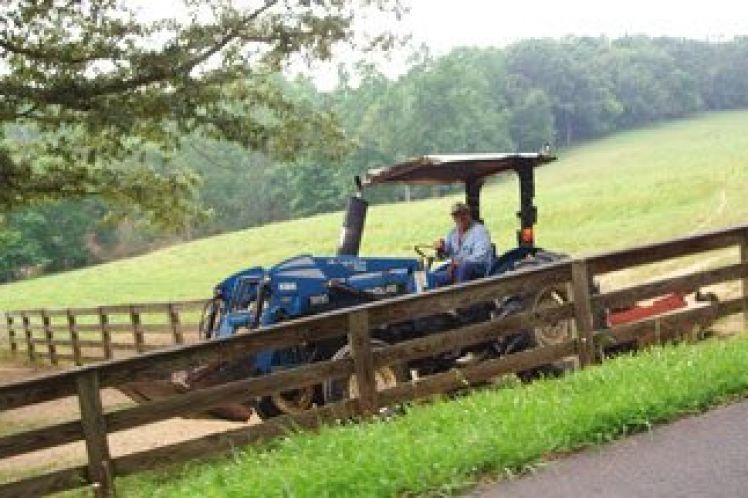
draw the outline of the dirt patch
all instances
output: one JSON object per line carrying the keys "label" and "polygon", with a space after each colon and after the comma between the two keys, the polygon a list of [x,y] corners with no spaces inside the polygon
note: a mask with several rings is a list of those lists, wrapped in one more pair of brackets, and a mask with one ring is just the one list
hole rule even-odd
{"label": "dirt patch", "polygon": [[[112,434],[108,437],[113,458],[116,457],[150,449],[244,426],[248,424],[213,420],[197,420],[174,418]],[[0,460],[0,478],[5,477],[8,481],[31,473],[84,464],[86,462],[84,442],[76,442],[41,451],[34,452]]]}
{"label": "dirt patch", "polygon": [[[115,457],[187,440],[252,424],[259,423],[254,418],[246,423],[239,423],[213,419],[192,419],[175,418],[110,434],[109,439],[111,451]],[[85,460],[85,447],[81,441],[49,449],[21,455],[0,460],[0,480],[11,480],[32,473],[82,464]],[[0,412],[0,434],[8,434],[56,423],[79,419],[78,401],[76,397],[68,397],[57,400]],[[48,369],[19,368],[1,367],[0,372],[0,384],[50,373]],[[134,404],[127,396],[114,389],[103,389],[102,394],[102,403],[105,410],[120,409]]]}
{"label": "dirt patch", "polygon": [[10,383],[19,380],[27,379],[42,375],[47,372],[37,369],[18,367],[0,367],[0,384]]}

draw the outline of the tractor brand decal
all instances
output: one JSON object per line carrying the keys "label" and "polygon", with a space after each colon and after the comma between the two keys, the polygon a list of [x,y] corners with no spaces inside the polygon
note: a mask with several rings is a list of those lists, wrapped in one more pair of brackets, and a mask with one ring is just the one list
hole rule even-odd
{"label": "tractor brand decal", "polygon": [[370,291],[373,294],[379,296],[398,294],[398,286],[395,284],[391,284],[386,286],[379,286],[371,288]]}
{"label": "tractor brand decal", "polygon": [[329,304],[330,300],[329,296],[326,294],[321,294],[319,295],[313,295],[309,297],[309,301],[310,305],[315,306],[317,306]]}
{"label": "tractor brand decal", "polygon": [[339,264],[347,268],[356,273],[366,272],[367,268],[366,261],[358,259],[352,260],[348,260],[332,259],[327,260],[327,265],[332,265]]}
{"label": "tractor brand decal", "polygon": [[278,289],[283,292],[293,292],[297,290],[297,286],[296,282],[280,282],[278,285]]}

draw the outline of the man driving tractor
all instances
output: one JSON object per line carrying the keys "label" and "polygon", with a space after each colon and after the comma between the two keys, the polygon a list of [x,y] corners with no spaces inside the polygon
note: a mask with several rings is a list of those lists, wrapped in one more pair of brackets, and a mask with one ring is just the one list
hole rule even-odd
{"label": "man driving tractor", "polygon": [[439,239],[434,243],[434,247],[440,255],[451,258],[450,264],[434,273],[437,285],[441,286],[464,282],[485,276],[493,260],[493,249],[489,232],[481,222],[473,219],[469,206],[461,202],[456,202],[450,210],[455,226],[448,234],[446,239]]}

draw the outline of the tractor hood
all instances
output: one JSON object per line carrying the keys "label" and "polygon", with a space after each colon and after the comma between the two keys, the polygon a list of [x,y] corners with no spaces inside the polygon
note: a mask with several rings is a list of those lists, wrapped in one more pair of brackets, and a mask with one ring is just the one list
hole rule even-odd
{"label": "tractor hood", "polygon": [[270,268],[253,267],[236,273],[223,281],[216,287],[216,297],[221,300],[225,313],[218,330],[218,337],[232,335],[237,328],[270,325],[286,320],[326,310],[355,304],[363,299],[369,300],[415,291],[414,274],[419,268],[419,260],[412,258],[365,258],[350,256],[315,257],[310,255],[301,255],[286,260]]}

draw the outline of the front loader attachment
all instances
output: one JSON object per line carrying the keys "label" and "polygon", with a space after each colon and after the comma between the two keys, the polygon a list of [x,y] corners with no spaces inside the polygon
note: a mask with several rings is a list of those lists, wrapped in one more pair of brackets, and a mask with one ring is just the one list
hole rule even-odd
{"label": "front loader attachment", "polygon": [[[245,361],[238,361],[232,363],[218,362],[188,371],[181,371],[173,373],[168,379],[146,379],[130,382],[117,387],[121,392],[139,404],[146,404],[181,395],[196,389],[205,389],[252,376],[251,362]],[[190,418],[218,418],[234,421],[248,421],[253,414],[252,399],[242,403],[230,403],[202,410],[198,407],[190,414]]]}

